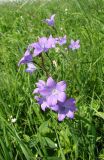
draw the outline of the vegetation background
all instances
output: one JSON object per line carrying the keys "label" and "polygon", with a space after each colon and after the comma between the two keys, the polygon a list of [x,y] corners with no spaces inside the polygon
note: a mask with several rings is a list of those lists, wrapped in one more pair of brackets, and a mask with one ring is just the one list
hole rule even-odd
{"label": "vegetation background", "polygon": [[[104,0],[54,0],[50,1],[36,0],[38,1],[5,3],[0,5],[0,160],[75,160],[104,160]],[[69,45],[71,39],[80,39],[81,48],[76,52],[73,53],[71,50],[65,51],[64,47],[60,48],[57,54],[54,49],[50,51],[50,57],[52,60],[56,60],[58,67],[53,69],[47,57],[46,60],[46,65],[53,77],[57,80],[65,80],[68,86],[67,93],[70,97],[74,97],[77,101],[77,106],[78,110],[74,120],[66,119],[60,123],[58,122],[56,113],[49,111],[43,112],[35,101],[32,92],[35,87],[35,83],[40,79],[45,79],[45,75],[41,69],[37,70],[34,74],[30,75],[24,72],[24,65],[19,68],[17,67],[18,62],[23,55],[28,45],[29,44],[36,41],[38,37],[48,36],[51,34],[55,37],[63,36],[66,34],[68,39],[67,46]],[[56,30],[55,30],[43,23],[42,20],[51,16],[52,14],[56,14],[55,18]],[[11,120],[16,117],[16,121],[14,124]]]}

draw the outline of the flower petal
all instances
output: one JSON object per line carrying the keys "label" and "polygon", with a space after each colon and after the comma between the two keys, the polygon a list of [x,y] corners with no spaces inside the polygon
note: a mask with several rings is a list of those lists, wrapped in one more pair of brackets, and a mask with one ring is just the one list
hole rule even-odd
{"label": "flower petal", "polygon": [[40,79],[38,83],[36,83],[36,85],[37,87],[43,89],[45,86],[45,81],[41,80]]}
{"label": "flower petal", "polygon": [[28,63],[32,61],[32,55],[30,54],[28,55],[24,55],[26,56],[22,57],[18,64],[19,67],[21,65],[19,64],[24,64]]}
{"label": "flower petal", "polygon": [[65,117],[65,114],[59,113],[58,114],[58,119],[59,121],[63,121]]}
{"label": "flower petal", "polygon": [[26,72],[33,73],[36,69],[37,68],[33,65],[35,64],[29,63],[27,63],[28,68],[25,70]]}
{"label": "flower petal", "polygon": [[59,39],[58,43],[61,45],[66,44],[66,34],[64,37],[60,38]]}
{"label": "flower petal", "polygon": [[69,111],[66,115],[67,117],[73,119],[74,117],[74,112],[73,112],[69,110]]}
{"label": "flower petal", "polygon": [[49,106],[53,106],[57,104],[57,95],[52,95],[47,98],[47,102]]}
{"label": "flower petal", "polygon": [[72,106],[75,105],[76,102],[74,98],[70,98],[66,100],[65,104],[68,105]]}
{"label": "flower petal", "polygon": [[50,17],[51,21],[52,19],[53,21],[56,14],[54,14]]}
{"label": "flower petal", "polygon": [[55,48],[56,41],[52,36],[51,34],[49,38],[48,37],[47,45],[46,43],[47,48]]}
{"label": "flower petal", "polygon": [[47,84],[48,87],[53,87],[57,84],[56,83],[52,78],[53,77],[49,77],[46,84]]}
{"label": "flower petal", "polygon": [[50,89],[46,88],[41,89],[39,91],[40,95],[45,96],[49,96],[51,92]]}
{"label": "flower petal", "polygon": [[58,111],[59,107],[59,105],[55,104],[57,105],[51,106],[50,105],[50,109],[56,112]]}
{"label": "flower petal", "polygon": [[64,102],[66,99],[66,94],[64,92],[60,92],[58,95],[58,101],[60,102]]}
{"label": "flower petal", "polygon": [[44,112],[47,107],[48,109],[48,106],[46,102],[44,102],[41,104],[41,108]]}
{"label": "flower petal", "polygon": [[58,82],[56,87],[57,89],[57,90],[61,91],[65,91],[66,87],[66,85],[65,81],[62,81]]}
{"label": "flower petal", "polygon": [[[39,37],[39,43],[41,47],[43,45],[47,43],[47,38],[45,37],[41,37],[40,39]],[[45,46],[43,46],[43,47],[44,47]]]}
{"label": "flower petal", "polygon": [[34,89],[33,94],[39,93],[39,88],[35,88],[37,89]]}
{"label": "flower petal", "polygon": [[35,44],[35,47],[33,55],[34,57],[39,55],[43,50],[43,49],[38,42]]}

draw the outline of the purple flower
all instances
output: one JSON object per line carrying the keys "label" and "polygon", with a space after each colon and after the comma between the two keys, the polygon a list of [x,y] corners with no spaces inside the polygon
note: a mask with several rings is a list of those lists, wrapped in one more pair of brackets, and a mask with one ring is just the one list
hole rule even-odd
{"label": "purple flower", "polygon": [[31,56],[30,51],[31,50],[27,49],[24,55],[21,59],[18,64],[19,67],[21,65],[19,64],[24,64],[28,63],[32,61],[32,54]]}
{"label": "purple flower", "polygon": [[41,108],[44,112],[46,108],[49,108],[49,104],[48,106],[46,99],[43,97],[35,96],[34,98],[37,100],[38,104],[42,105],[41,106]]}
{"label": "purple flower", "polygon": [[66,35],[63,37],[56,38],[56,43],[58,43],[60,45],[66,44]]}
{"label": "purple flower", "polygon": [[58,106],[58,119],[59,121],[63,121],[65,117],[67,117],[71,119],[75,118],[74,117],[74,112],[78,110],[77,109],[75,105],[76,101],[75,103],[75,99],[71,98],[67,100],[63,103],[58,102],[60,103],[58,103],[59,108]]}
{"label": "purple flower", "polygon": [[79,49],[80,47],[79,41],[80,42],[78,39],[77,41],[71,40],[71,45],[70,43],[69,48],[73,49],[71,50]]}
{"label": "purple flower", "polygon": [[41,37],[43,38],[39,38],[39,40],[35,45],[35,49],[33,54],[34,56],[38,56],[39,54],[43,52],[47,52],[48,51],[47,42],[48,41],[46,37]]}
{"label": "purple flower", "polygon": [[34,94],[38,94],[39,95],[34,97],[41,106],[41,108],[44,112],[45,111],[47,107],[48,108],[58,113],[58,119],[59,121],[63,121],[65,118],[66,117],[71,118],[69,119],[73,119],[74,118],[74,114],[77,110],[76,106],[75,105],[76,102],[75,99],[71,98],[70,99],[66,99],[65,88],[66,90],[66,83],[63,81],[61,81],[57,83],[50,77],[49,77],[46,82],[42,80],[39,80],[38,84],[37,82],[36,84],[37,88],[33,91]]}
{"label": "purple flower", "polygon": [[46,98],[47,103],[49,106],[53,106],[57,104],[58,100],[60,102],[64,102],[66,98],[66,95],[64,91],[65,91],[66,87],[66,83],[63,81],[57,83],[50,77],[49,77],[46,83],[42,88],[43,89],[39,88],[38,92],[39,90],[40,95]]}
{"label": "purple flower", "polygon": [[43,88],[47,85],[46,84],[43,80],[39,80],[39,81],[40,82],[36,83],[37,88],[33,91],[33,94],[39,93],[40,90],[45,89]]}
{"label": "purple flower", "polygon": [[36,65],[35,67],[33,63],[27,63],[27,67],[28,66],[26,70],[24,71],[31,73],[33,73],[36,69]]}
{"label": "purple flower", "polygon": [[36,43],[33,43],[29,45],[25,53],[24,54],[24,55],[21,59],[18,64],[19,67],[20,65],[21,64],[28,64],[26,63],[32,62],[32,57],[31,50],[34,49]]}
{"label": "purple flower", "polygon": [[34,47],[35,49],[33,55],[33,56],[37,56],[43,52],[47,52],[50,48],[54,48],[55,46],[55,41],[56,43],[55,39],[51,36],[49,38],[43,37],[38,39],[40,40],[36,43],[35,43]]}
{"label": "purple flower", "polygon": [[51,37],[53,36],[51,34],[48,39],[48,41],[47,45],[49,49],[51,48],[55,48],[56,46],[56,42],[55,38]]}
{"label": "purple flower", "polygon": [[54,22],[55,24],[54,20],[55,14],[51,16],[50,19],[45,19],[44,22],[48,24],[50,26],[54,26]]}

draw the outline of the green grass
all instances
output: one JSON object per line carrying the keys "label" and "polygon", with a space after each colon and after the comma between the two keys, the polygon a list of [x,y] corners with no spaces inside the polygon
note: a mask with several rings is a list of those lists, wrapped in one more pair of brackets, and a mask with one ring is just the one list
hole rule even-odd
{"label": "green grass", "polygon": [[[76,160],[104,160],[104,0],[53,0],[51,1],[41,1],[26,3],[14,3],[12,4],[8,3],[0,5],[0,160]],[[57,54],[53,48],[50,52],[50,58],[57,61],[58,66],[54,71],[48,59],[48,58],[44,56],[47,68],[54,79],[58,80],[65,80],[67,83],[67,93],[70,97],[74,97],[77,101],[77,106],[78,110],[74,120],[65,119],[62,123],[57,122],[57,114],[48,110],[44,113],[34,99],[32,92],[35,87],[35,83],[40,79],[46,80],[45,74],[40,68],[31,76],[24,72],[24,65],[19,68],[17,67],[18,62],[23,55],[28,45],[29,44],[36,41],[38,37],[47,36],[51,34],[55,37],[67,35],[68,41],[67,45],[69,44],[71,39],[80,39],[81,48],[77,52],[73,53],[72,51],[64,51],[64,46],[60,48],[60,52]],[[57,32],[45,24],[40,21],[54,13],[56,14],[55,21]],[[11,115],[17,119],[16,123],[11,123]],[[67,14],[65,11],[66,7],[68,9]],[[64,31],[60,31],[62,27]],[[64,52],[64,57],[61,53]]]}

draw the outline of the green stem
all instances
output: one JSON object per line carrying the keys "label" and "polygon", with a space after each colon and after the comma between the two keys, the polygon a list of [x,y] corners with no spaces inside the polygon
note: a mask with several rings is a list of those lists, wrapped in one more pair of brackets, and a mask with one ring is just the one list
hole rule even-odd
{"label": "green stem", "polygon": [[45,66],[44,61],[43,55],[42,54],[40,55],[42,64],[42,68],[45,72],[47,77],[49,77],[50,76]]}

